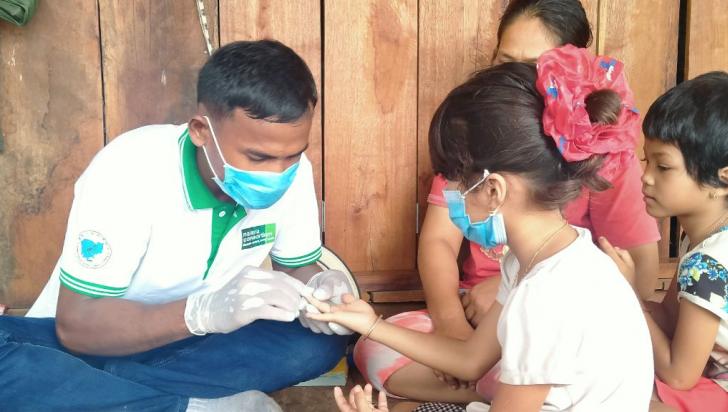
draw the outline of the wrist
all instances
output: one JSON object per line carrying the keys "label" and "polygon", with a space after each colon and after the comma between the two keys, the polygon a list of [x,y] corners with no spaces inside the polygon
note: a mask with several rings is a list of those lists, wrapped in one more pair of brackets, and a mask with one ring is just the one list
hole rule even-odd
{"label": "wrist", "polygon": [[381,315],[378,316],[373,314],[371,319],[370,320],[370,326],[366,332],[365,330],[362,336],[362,341],[369,339],[380,324],[383,320],[383,316]]}
{"label": "wrist", "polygon": [[209,332],[203,328],[201,324],[203,323],[201,318],[202,310],[202,296],[198,294],[194,294],[187,297],[183,315],[185,324],[189,332],[194,335],[201,336],[205,335]]}

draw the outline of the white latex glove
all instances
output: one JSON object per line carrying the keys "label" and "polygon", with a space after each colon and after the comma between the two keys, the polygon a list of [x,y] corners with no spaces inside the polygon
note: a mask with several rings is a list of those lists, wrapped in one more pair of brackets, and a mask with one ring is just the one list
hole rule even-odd
{"label": "white latex glove", "polygon": [[[341,296],[348,293],[358,297],[358,292],[351,283],[348,276],[342,272],[337,270],[326,270],[315,275],[310,279],[306,285],[307,288],[315,298],[323,302],[327,302],[337,304],[342,304]],[[320,313],[320,311],[312,305],[306,302],[302,302],[299,320],[301,324],[316,333],[323,333],[329,335],[335,334],[340,335],[348,335],[353,333],[353,331],[341,325],[331,322],[326,322],[314,320],[306,317],[305,313]]]}
{"label": "white latex glove", "polygon": [[190,332],[196,335],[203,335],[209,333],[229,333],[256,320],[262,319],[291,322],[299,315],[301,295],[305,287],[302,282],[282,272],[266,270],[247,265],[242,271],[217,291],[190,295],[187,299],[184,316],[186,324]]}

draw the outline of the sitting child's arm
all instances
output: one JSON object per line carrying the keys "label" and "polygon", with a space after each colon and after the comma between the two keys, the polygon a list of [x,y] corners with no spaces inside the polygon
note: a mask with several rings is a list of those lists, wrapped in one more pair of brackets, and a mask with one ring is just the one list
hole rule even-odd
{"label": "sitting child's arm", "polygon": [[[674,389],[681,390],[688,390],[695,386],[703,372],[715,343],[720,321],[719,317],[712,312],[684,298],[679,301],[676,324],[672,338],[660,326],[652,316],[649,310],[645,308],[645,318],[651,335],[656,374],[661,380]],[[602,237],[599,241],[602,248],[616,263],[627,280],[635,288],[634,263],[626,251],[614,247]],[[677,299],[677,279],[673,279],[673,283],[665,299]],[[700,288],[699,281],[692,281],[684,290],[690,293],[691,289]],[[640,299],[641,307],[646,308],[645,302]],[[680,267],[684,270],[689,270],[689,267]],[[669,305],[662,306],[669,311]],[[708,278],[707,272],[703,277]]]}
{"label": "sitting child's arm", "polygon": [[399,327],[381,320],[368,303],[345,294],[343,305],[332,305],[318,301],[309,296],[305,297],[322,313],[318,314],[311,313],[307,314],[311,319],[338,323],[393,349],[420,363],[467,381],[475,381],[483,376],[500,359],[500,347],[496,337],[496,326],[502,307],[498,302],[494,304],[472,336],[467,341],[463,341],[439,335],[423,333]]}
{"label": "sitting child's arm", "polygon": [[719,319],[716,315],[683,298],[680,302],[676,328],[672,341],[667,336],[652,318],[649,312],[645,314],[652,339],[656,374],[661,380],[671,387],[678,390],[687,390],[695,386],[702,374],[714,345],[718,331]]}

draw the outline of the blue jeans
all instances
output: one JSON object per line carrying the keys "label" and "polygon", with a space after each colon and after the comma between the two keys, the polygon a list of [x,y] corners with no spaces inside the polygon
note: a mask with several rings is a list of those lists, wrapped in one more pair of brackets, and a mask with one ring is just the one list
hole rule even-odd
{"label": "blue jeans", "polygon": [[103,357],[72,354],[59,343],[55,331],[55,320],[51,318],[28,318],[0,316],[0,408],[4,411],[109,411],[122,410],[145,411],[185,411],[189,397],[215,398],[254,389],[266,392],[275,391],[318,376],[332,368],[343,356],[348,337],[315,334],[295,322],[257,321],[232,333],[195,336],[138,354],[116,357]]}

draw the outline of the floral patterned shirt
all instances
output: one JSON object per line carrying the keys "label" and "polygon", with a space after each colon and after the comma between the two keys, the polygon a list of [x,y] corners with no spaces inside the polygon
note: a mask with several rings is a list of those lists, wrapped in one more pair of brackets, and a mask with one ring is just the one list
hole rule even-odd
{"label": "floral patterned shirt", "polygon": [[684,255],[678,266],[677,280],[679,288],[678,299],[685,299],[716,315],[720,320],[719,328],[716,340],[716,345],[711,355],[712,361],[709,369],[708,376],[722,380],[728,380],[728,226],[725,226]]}

